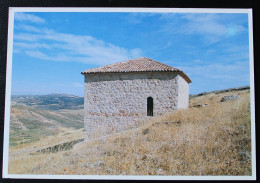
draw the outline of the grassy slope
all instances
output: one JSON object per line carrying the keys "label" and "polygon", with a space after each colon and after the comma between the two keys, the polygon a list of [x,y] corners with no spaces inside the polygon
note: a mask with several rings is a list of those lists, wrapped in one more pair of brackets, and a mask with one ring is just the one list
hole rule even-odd
{"label": "grassy slope", "polygon": [[[251,175],[251,164],[250,109],[249,90],[245,91],[240,91],[217,94],[214,93],[192,99],[188,110],[179,110],[161,117],[154,118],[146,124],[137,129],[126,131],[120,134],[111,136],[107,138],[81,143],[76,145],[73,150],[49,154],[31,155],[23,153],[11,157],[9,163],[9,173],[50,174],[85,174],[90,175],[97,174],[120,175],[197,175]],[[239,100],[224,102],[219,102],[224,95],[238,94],[241,96]],[[209,107],[197,108],[191,106],[208,103]]]}
{"label": "grassy slope", "polygon": [[52,136],[61,132],[60,128],[72,128],[76,129],[83,128],[83,109],[77,110],[56,110],[58,111],[44,110],[37,109],[28,106],[15,104],[11,108],[10,131],[10,145],[13,146],[19,144],[35,142],[46,136]]}

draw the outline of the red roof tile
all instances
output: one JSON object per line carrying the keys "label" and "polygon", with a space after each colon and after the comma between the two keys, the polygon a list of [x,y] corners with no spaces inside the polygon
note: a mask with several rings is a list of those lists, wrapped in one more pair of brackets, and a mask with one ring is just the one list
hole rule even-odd
{"label": "red roof tile", "polygon": [[116,73],[135,72],[149,72],[154,71],[163,72],[161,71],[168,72],[176,72],[180,73],[180,74],[189,84],[191,81],[187,75],[182,71],[178,69],[173,67],[156,61],[148,58],[142,57],[140,58],[134,59],[107,65],[105,66],[89,69],[82,72],[80,73],[84,74],[103,73]]}

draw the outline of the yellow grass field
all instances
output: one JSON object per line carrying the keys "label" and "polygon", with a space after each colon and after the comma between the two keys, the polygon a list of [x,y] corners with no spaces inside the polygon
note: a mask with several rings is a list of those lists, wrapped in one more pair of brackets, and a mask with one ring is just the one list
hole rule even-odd
{"label": "yellow grass field", "polygon": [[[61,175],[66,174],[91,175],[251,175],[251,145],[250,90],[236,91],[217,94],[213,93],[191,99],[189,109],[174,111],[173,113],[158,117],[153,118],[144,125],[138,128],[107,137],[76,144],[73,149],[54,153],[39,153],[34,155],[30,153],[38,149],[68,141],[83,138],[83,129],[75,130],[64,128],[60,134],[43,138],[39,141],[21,146],[10,147],[9,152],[9,174],[57,174]],[[239,99],[232,101],[220,102],[221,97],[234,94],[240,95]],[[209,104],[205,107],[194,107],[194,105]]]}

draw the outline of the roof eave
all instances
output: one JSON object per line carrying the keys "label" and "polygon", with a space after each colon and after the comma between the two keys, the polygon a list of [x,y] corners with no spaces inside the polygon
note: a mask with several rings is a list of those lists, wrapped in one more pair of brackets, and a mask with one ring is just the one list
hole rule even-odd
{"label": "roof eave", "polygon": [[81,72],[82,75],[95,74],[104,74],[119,73],[134,73],[141,72],[139,73],[146,72],[176,72],[180,74],[188,83],[191,83],[192,82],[190,78],[182,71],[178,70],[174,71],[129,71],[125,72],[119,71],[121,72],[117,71],[119,72],[115,71],[111,72],[83,72],[85,71]]}
{"label": "roof eave", "polygon": [[182,71],[179,72],[182,77],[189,83],[191,83],[192,82],[190,78]]}

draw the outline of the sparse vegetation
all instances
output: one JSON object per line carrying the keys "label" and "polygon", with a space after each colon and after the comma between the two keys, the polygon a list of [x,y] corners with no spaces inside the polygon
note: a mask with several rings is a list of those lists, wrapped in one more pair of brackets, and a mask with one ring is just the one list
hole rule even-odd
{"label": "sparse vegetation", "polygon": [[[35,155],[31,155],[28,151],[20,152],[21,148],[14,147],[11,151],[9,162],[9,174],[73,174],[96,175],[251,175],[251,144],[250,93],[249,89],[241,91],[235,91],[212,93],[195,97],[190,100],[190,108],[186,110],[179,110],[163,116],[153,118],[144,125],[139,128],[102,138],[76,144],[73,149],[66,151],[61,151],[54,153],[42,153]],[[64,142],[65,135],[67,141],[79,139],[83,137],[83,133],[82,129],[75,130],[64,128],[62,132],[57,135],[42,138],[37,142],[31,143],[26,145],[23,150],[29,149],[32,147],[43,147],[42,143],[49,146],[52,144]],[[220,102],[222,98],[227,95],[239,95],[240,99]],[[202,107],[192,107],[198,105]]]}
{"label": "sparse vegetation", "polygon": [[19,104],[13,104],[11,108],[10,132],[9,142],[10,146],[14,146],[20,144],[31,143],[39,140],[43,137],[50,136],[60,133],[60,127],[78,129],[83,128],[83,110],[59,110],[53,111],[36,109],[32,107],[26,106]]}

